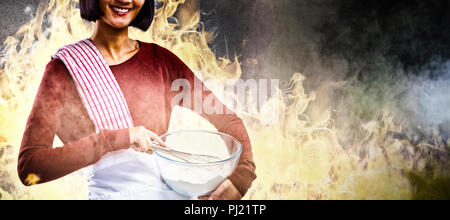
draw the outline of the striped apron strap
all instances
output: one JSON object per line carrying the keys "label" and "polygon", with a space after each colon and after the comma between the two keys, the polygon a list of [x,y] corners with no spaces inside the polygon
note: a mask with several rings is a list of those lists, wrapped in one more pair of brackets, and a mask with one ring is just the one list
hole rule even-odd
{"label": "striped apron strap", "polygon": [[73,79],[82,102],[88,113],[90,118],[95,125],[97,134],[101,130],[115,130],[133,127],[132,119],[124,96],[111,70],[107,64],[104,58],[98,50],[88,38],[77,43],[66,46],[62,48],[52,57],[60,60],[65,64]]}

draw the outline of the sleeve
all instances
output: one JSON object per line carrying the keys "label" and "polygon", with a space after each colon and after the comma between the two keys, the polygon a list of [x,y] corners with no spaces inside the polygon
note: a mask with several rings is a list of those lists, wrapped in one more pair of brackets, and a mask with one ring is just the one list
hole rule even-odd
{"label": "sleeve", "polygon": [[[243,146],[243,150],[237,167],[232,175],[228,177],[233,184],[243,196],[246,194],[252,183],[256,179],[256,175],[255,171],[256,167],[253,158],[251,143],[245,126],[241,118],[238,117],[233,111],[229,109],[215,97],[215,95],[201,83],[200,88],[204,88],[201,93],[203,103],[207,101],[215,110],[217,106],[222,109],[223,114],[216,114],[214,110],[211,114],[204,113],[212,111],[202,111],[200,112],[195,109],[194,87],[195,81],[201,82],[184,62],[180,60],[177,56],[169,51],[167,51],[167,56],[166,65],[169,82],[173,82],[178,79],[188,80],[191,90],[191,102],[189,106],[194,112],[201,113],[200,115],[214,125],[218,131],[233,136],[241,142]],[[176,92],[170,91],[170,94],[168,102],[171,102],[173,97],[177,95]],[[177,105],[185,106],[182,100]]]}
{"label": "sleeve", "polygon": [[77,170],[93,164],[100,160],[102,156],[109,152],[130,147],[128,129],[109,131],[104,130],[97,134],[96,133],[60,147],[55,148],[52,146],[55,135],[57,133],[64,109],[64,100],[68,92],[76,92],[68,72],[63,63],[59,60],[53,59],[47,66],[26,125],[18,157],[18,174],[20,179],[24,185],[34,184],[27,181],[27,177],[31,174],[38,176],[40,180],[36,183],[42,183],[57,179],[73,172]]}

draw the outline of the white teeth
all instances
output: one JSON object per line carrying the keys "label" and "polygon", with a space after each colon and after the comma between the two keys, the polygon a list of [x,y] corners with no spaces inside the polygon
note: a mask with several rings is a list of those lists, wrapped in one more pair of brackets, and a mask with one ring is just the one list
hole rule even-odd
{"label": "white teeth", "polygon": [[110,7],[115,11],[116,11],[120,13],[125,13],[131,10],[129,9],[125,9],[114,7]]}

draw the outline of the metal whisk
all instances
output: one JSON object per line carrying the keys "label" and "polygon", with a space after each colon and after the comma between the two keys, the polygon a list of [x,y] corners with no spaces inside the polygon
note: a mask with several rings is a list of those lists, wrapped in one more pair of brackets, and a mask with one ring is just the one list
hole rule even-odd
{"label": "metal whisk", "polygon": [[171,148],[161,146],[156,142],[152,142],[152,146],[153,150],[157,150],[166,153],[179,159],[185,162],[192,163],[208,163],[217,162],[223,160],[222,158],[216,156],[197,154],[193,154],[179,151],[171,149]]}

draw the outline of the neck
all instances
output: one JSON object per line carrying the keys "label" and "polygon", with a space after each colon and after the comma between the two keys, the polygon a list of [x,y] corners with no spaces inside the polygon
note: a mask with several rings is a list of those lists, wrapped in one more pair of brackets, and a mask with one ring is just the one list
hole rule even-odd
{"label": "neck", "polygon": [[105,53],[104,55],[111,57],[113,59],[120,57],[124,52],[130,48],[130,45],[133,45],[134,41],[131,40],[128,35],[128,27],[121,29],[116,29],[110,26],[110,25],[99,19],[96,23],[94,32],[91,38],[94,43],[98,49]]}

